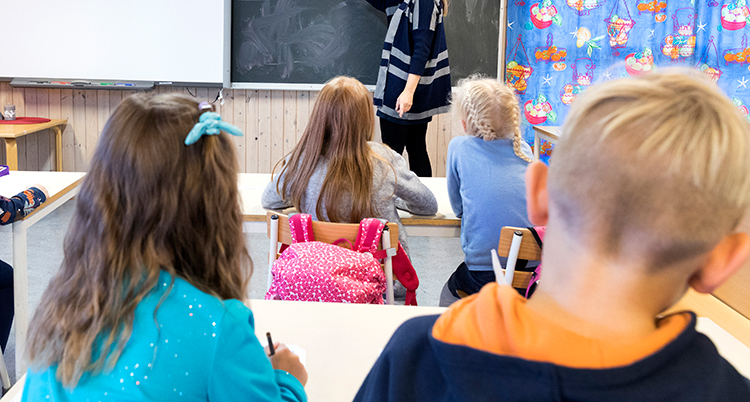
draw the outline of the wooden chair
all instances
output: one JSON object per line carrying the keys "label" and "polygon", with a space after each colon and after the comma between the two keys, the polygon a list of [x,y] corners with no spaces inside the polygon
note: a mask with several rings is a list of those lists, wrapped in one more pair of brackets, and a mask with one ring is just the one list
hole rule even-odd
{"label": "wooden chair", "polygon": [[[278,251],[280,244],[292,244],[291,232],[289,228],[288,216],[274,212],[269,211],[266,218],[267,224],[267,232],[269,239],[269,251],[267,289],[270,289],[272,281],[272,267],[279,255]],[[312,226],[315,240],[326,243],[331,243],[342,238],[349,239],[354,245],[359,229],[359,224],[349,224],[313,221]],[[382,250],[390,249],[392,245],[398,245],[398,224],[389,222],[384,229],[381,239],[381,246],[377,249]],[[394,305],[392,257],[390,256],[385,259],[383,266],[386,278],[386,304]]]}
{"label": "wooden chair", "polygon": [[[541,261],[542,251],[530,230],[526,228],[521,228],[506,226],[501,229],[501,234],[498,246],[498,255],[502,257],[507,257],[509,261],[518,259],[522,259],[532,261]],[[521,271],[515,271],[513,275],[512,286],[519,289],[527,289],[532,277],[533,272]],[[520,231],[522,235],[520,247],[514,259],[511,253],[511,247],[513,236],[516,231]],[[502,273],[506,273],[505,268]]]}

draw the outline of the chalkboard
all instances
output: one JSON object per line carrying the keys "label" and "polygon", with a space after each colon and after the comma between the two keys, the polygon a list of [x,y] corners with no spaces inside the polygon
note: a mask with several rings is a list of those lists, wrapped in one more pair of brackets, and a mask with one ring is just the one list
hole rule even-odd
{"label": "chalkboard", "polygon": [[[387,25],[385,14],[376,10],[364,0],[232,0],[231,82],[238,87],[272,87],[276,84],[305,84],[320,85],[336,75],[348,75],[358,79],[367,85],[375,85]],[[474,73],[480,73],[490,76],[497,75],[500,0],[453,0],[450,5],[448,16],[444,18],[453,83]]]}

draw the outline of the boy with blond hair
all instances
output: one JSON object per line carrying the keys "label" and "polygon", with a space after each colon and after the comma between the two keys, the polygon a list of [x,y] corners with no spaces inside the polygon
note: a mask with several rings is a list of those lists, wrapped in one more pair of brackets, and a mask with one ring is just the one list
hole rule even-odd
{"label": "boy with blond hair", "polygon": [[657,319],[660,313],[678,301],[689,287],[708,294],[740,268],[750,252],[750,236],[735,230],[750,205],[750,129],[729,101],[714,85],[685,72],[669,70],[640,77],[612,81],[589,88],[573,105],[549,168],[537,161],[527,171],[527,205],[530,220],[537,225],[547,225],[544,249],[544,279],[533,298],[527,301],[508,286],[488,283],[478,294],[459,301],[442,315],[410,319],[395,334],[361,387],[355,401],[457,401],[499,400],[508,401],[750,401],[750,383],[720,356],[709,339],[695,330],[696,316],[688,311]]}

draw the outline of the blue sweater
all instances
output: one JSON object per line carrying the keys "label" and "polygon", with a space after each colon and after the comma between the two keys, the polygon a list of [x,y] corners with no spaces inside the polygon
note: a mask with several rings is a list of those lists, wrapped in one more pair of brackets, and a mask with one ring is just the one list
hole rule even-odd
{"label": "blue sweater", "polygon": [[[525,173],[528,163],[516,156],[513,149],[512,140],[500,139],[487,142],[474,136],[460,136],[452,139],[449,144],[446,168],[448,191],[452,208],[457,217],[461,217],[461,242],[467,267],[471,270],[492,270],[490,250],[497,249],[501,228],[505,226],[528,227],[532,225],[527,218],[525,188]],[[522,150],[530,157],[531,151],[527,144],[523,143]],[[501,258],[501,262],[504,267],[506,260]]]}
{"label": "blue sweater", "polygon": [[[389,20],[374,97],[374,103],[378,108],[378,116],[400,124],[417,124],[429,121],[433,115],[447,112],[449,108],[449,96],[451,92],[451,81],[447,46],[443,24],[442,5],[441,0],[366,0],[375,8],[386,13]],[[396,100],[403,91],[409,74],[422,76],[414,94],[412,108],[401,117],[395,110]]]}
{"label": "blue sweater", "polygon": [[615,402],[649,401],[714,402],[750,401],[750,383],[720,356],[712,342],[704,335],[695,330],[694,314],[690,325],[675,339],[659,351],[629,366],[606,369],[578,369],[494,354],[464,346],[446,343],[434,338],[431,331],[438,316],[418,317],[405,322],[394,334],[365,380],[354,401],[359,402],[415,402],[544,401]]}
{"label": "blue sweater", "polygon": [[23,401],[186,401],[307,401],[305,391],[297,379],[283,371],[273,369],[254,333],[254,324],[252,312],[238,300],[222,300],[202,292],[182,279],[177,278],[171,291],[157,311],[159,332],[154,321],[154,311],[161,297],[169,286],[170,275],[162,271],[157,287],[136,308],[132,334],[121,356],[112,371],[93,375],[85,373],[75,390],[66,390],[56,379],[56,366],[37,371],[29,370],[23,392]]}

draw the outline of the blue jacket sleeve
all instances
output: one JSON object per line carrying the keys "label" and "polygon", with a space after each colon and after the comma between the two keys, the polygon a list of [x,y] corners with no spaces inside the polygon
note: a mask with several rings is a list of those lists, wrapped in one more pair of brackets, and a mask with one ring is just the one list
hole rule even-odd
{"label": "blue jacket sleeve", "polygon": [[460,192],[460,177],[458,171],[456,150],[458,146],[459,136],[450,141],[447,154],[447,163],[446,170],[448,193],[451,206],[457,218],[462,218],[462,200]]}
{"label": "blue jacket sleeve", "polygon": [[0,196],[0,225],[10,224],[16,220],[19,216],[24,217],[46,201],[46,197],[40,189],[35,187],[30,187],[30,188],[10,198],[10,199]]}
{"label": "blue jacket sleeve", "polygon": [[219,336],[210,374],[208,394],[208,399],[213,402],[255,401],[259,402],[273,401],[306,402],[307,397],[303,386],[295,377],[281,370],[274,370],[264,351],[254,333],[254,321],[251,311],[238,300],[229,300],[225,302],[227,312],[220,326]]}
{"label": "blue jacket sleeve", "polygon": [[430,53],[435,34],[437,22],[440,15],[440,10],[433,0],[417,0],[415,4],[413,12],[412,38],[414,47],[413,48],[409,69],[409,73],[421,76],[423,75]]}

